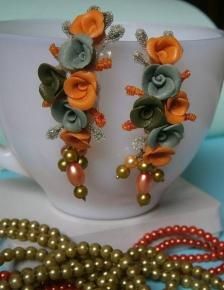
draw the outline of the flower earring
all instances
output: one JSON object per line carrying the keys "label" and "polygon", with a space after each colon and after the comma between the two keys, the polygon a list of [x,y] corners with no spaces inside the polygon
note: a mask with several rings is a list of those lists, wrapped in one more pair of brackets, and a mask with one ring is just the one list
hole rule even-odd
{"label": "flower earring", "polygon": [[[89,8],[87,12],[76,17],[71,23],[67,21],[64,23],[62,28],[68,38],[60,47],[56,46],[53,42],[49,48],[50,52],[58,62],[58,66],[54,66],[44,63],[39,66],[38,75],[41,82],[39,91],[43,99],[42,107],[50,108],[51,115],[58,124],[55,127],[48,130],[47,135],[48,139],[54,139],[59,136],[64,143],[61,152],[62,157],[58,162],[58,166],[61,171],[66,173],[68,180],[74,187],[74,196],[85,201],[88,191],[85,182],[85,174],[84,170],[88,165],[88,161],[86,155],[90,147],[90,143],[92,135],[98,141],[102,140],[104,136],[102,129],[106,123],[106,119],[99,109],[99,86],[95,72],[111,68],[112,64],[111,55],[111,51],[107,50],[107,45],[120,39],[124,33],[124,28],[120,25],[111,25],[113,21],[113,14],[110,12],[102,12],[99,7],[94,6]],[[109,27],[109,31],[105,30]]]}
{"label": "flower earring", "polygon": [[172,32],[164,32],[164,35],[156,38],[149,38],[143,29],[136,30],[136,38],[143,51],[136,51],[134,55],[134,60],[145,67],[142,78],[142,89],[131,85],[126,86],[126,94],[133,96],[138,96],[130,113],[130,119],[123,124],[122,128],[128,132],[141,127],[144,131],[143,135],[135,139],[132,144],[136,153],[125,158],[124,164],[118,166],[116,172],[117,178],[128,178],[132,169],[137,168],[139,172],[136,177],[137,200],[140,206],[150,204],[151,196],[149,191],[153,181],[158,182],[164,181],[165,176],[164,172],[160,167],[167,166],[175,152],[174,147],[178,145],[181,140],[184,136],[184,127],[182,123],[187,120],[196,121],[196,114],[187,113],[190,105],[186,92],[181,90],[182,82],[190,76],[190,71],[187,70],[182,73],[173,65],[182,57],[183,49],[180,43],[174,36]]}

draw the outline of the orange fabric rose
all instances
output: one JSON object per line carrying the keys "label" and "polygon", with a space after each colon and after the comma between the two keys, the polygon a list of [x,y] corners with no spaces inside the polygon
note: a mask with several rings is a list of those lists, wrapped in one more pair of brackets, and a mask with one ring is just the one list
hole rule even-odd
{"label": "orange fabric rose", "polygon": [[167,99],[165,106],[165,114],[167,121],[171,124],[175,124],[182,123],[185,119],[185,115],[188,110],[190,105],[188,99],[187,95],[184,91],[180,91],[175,97],[171,97]]}
{"label": "orange fabric rose", "polygon": [[80,109],[81,110],[87,110],[93,107],[96,101],[96,97],[97,83],[96,75],[94,73],[86,71],[78,71],[74,73],[64,82],[64,91],[68,97],[68,102],[71,107]]}
{"label": "orange fabric rose", "polygon": [[171,155],[175,154],[174,150],[172,149],[171,148],[158,146],[159,147],[152,148],[149,146],[148,145],[145,149],[145,153],[143,154],[143,158],[146,162],[151,164],[157,167],[164,166],[168,164],[171,160]]}
{"label": "orange fabric rose", "polygon": [[104,23],[104,17],[103,13],[97,10],[91,10],[81,15],[77,17],[76,17],[69,27],[69,32],[72,34],[85,34],[92,38],[96,41],[104,35],[105,24]]}
{"label": "orange fabric rose", "polygon": [[178,61],[181,57],[183,53],[183,49],[179,42],[174,36],[167,35],[155,38],[151,38],[147,41],[147,45],[146,48],[150,58],[154,63],[163,64],[172,64]]}
{"label": "orange fabric rose", "polygon": [[60,135],[60,138],[68,145],[80,152],[84,151],[90,147],[89,142],[90,144],[91,137],[90,133],[87,131],[83,131],[78,133],[74,133],[64,130],[63,130]]}

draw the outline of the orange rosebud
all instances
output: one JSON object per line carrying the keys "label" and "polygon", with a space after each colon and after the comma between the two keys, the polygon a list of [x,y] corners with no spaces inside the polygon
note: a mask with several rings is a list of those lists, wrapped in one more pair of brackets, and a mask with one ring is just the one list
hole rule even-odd
{"label": "orange rosebud", "polygon": [[64,82],[64,91],[68,97],[68,102],[71,107],[77,108],[81,110],[87,110],[93,107],[96,101],[96,97],[97,83],[96,75],[94,73],[86,71],[78,71],[74,73]]}
{"label": "orange rosebud", "polygon": [[122,124],[122,129],[127,131],[131,131],[137,128],[132,122],[131,120],[128,120]]}
{"label": "orange rosebud", "polygon": [[165,114],[167,121],[171,124],[175,124],[182,123],[185,119],[185,115],[189,108],[189,103],[187,95],[184,91],[180,91],[175,97],[172,97],[168,98],[165,104]]}
{"label": "orange rosebud", "polygon": [[56,46],[55,43],[52,43],[49,48],[50,53],[55,57],[57,58],[59,53],[59,47]]}
{"label": "orange rosebud", "polygon": [[100,39],[101,39],[104,34],[105,25],[104,24],[104,17],[103,13],[97,10],[90,10],[84,14],[80,15],[74,19],[74,20],[69,27],[69,32],[72,34],[85,34],[89,36],[95,40],[96,42]]}
{"label": "orange rosebud", "polygon": [[91,137],[90,133],[88,131],[84,131],[84,130],[78,133],[74,133],[64,130],[60,133],[60,137],[66,144],[66,145],[70,146],[75,149],[79,152],[82,152],[86,150],[90,147],[89,142],[90,144]]}
{"label": "orange rosebud", "polygon": [[175,154],[174,150],[168,147],[163,147],[159,146],[154,148],[152,148],[149,146],[147,146],[143,155],[143,157],[144,161],[157,167],[164,166],[168,164],[171,160],[171,155]]}
{"label": "orange rosebud", "polygon": [[152,62],[160,64],[172,64],[178,61],[181,57],[183,53],[183,49],[179,42],[174,36],[169,35],[165,35],[160,37],[154,38],[150,38],[147,42],[146,48],[150,58]]}

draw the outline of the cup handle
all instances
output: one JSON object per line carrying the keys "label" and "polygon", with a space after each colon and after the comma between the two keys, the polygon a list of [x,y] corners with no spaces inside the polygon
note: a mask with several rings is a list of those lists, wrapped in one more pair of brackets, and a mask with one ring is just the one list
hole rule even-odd
{"label": "cup handle", "polygon": [[17,173],[27,177],[30,177],[28,173],[25,170],[20,164],[13,153],[12,152],[9,148],[0,144],[0,165],[1,167]]}

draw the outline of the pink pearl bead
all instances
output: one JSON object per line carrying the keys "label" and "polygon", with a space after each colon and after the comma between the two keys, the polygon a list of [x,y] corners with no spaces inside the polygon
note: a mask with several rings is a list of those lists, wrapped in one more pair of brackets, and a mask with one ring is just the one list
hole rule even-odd
{"label": "pink pearl bead", "polygon": [[138,175],[136,180],[136,184],[137,192],[140,193],[144,193],[144,194],[149,192],[149,188],[151,184],[153,179],[152,180],[152,175],[149,173],[142,173]]}
{"label": "pink pearl bead", "polygon": [[83,169],[78,163],[74,162],[72,162],[67,166],[66,173],[69,180],[72,185],[77,186],[84,184],[85,180],[85,174]]}

